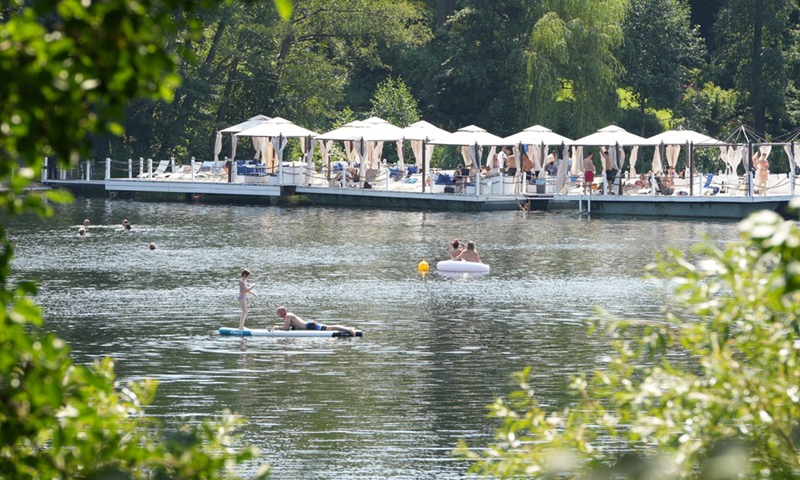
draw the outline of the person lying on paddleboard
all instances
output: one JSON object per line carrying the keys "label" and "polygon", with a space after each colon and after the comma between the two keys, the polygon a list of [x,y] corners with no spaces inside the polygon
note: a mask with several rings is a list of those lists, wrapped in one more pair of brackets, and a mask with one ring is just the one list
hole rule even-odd
{"label": "person lying on paddleboard", "polygon": [[466,249],[461,251],[461,253],[453,260],[460,260],[477,263],[482,263],[480,257],[475,248],[475,244],[472,240],[467,243]]}
{"label": "person lying on paddleboard", "polygon": [[311,321],[305,321],[297,315],[287,311],[286,307],[281,306],[277,310],[277,316],[284,320],[284,324],[275,326],[270,330],[314,330],[343,331],[347,332],[352,336],[356,336],[356,331],[355,329],[338,325],[331,325],[331,326]]}

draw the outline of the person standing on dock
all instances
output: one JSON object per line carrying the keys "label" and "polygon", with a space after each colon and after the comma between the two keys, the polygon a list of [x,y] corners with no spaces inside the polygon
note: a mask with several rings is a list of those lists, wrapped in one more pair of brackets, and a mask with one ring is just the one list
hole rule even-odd
{"label": "person standing on dock", "polygon": [[593,155],[591,152],[583,159],[582,168],[584,172],[584,180],[583,193],[586,194],[588,188],[588,192],[591,196],[592,186],[594,181],[595,167],[593,161]]}
{"label": "person standing on dock", "polygon": [[239,282],[239,294],[237,298],[242,309],[239,325],[239,331],[244,329],[245,320],[248,312],[247,294],[251,294],[257,297],[259,296],[252,290],[257,284],[248,285],[247,281],[251,274],[250,270],[244,269]]}

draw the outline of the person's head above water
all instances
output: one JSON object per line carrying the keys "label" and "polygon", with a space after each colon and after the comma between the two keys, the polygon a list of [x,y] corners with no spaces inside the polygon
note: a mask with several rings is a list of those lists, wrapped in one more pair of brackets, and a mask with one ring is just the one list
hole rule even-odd
{"label": "person's head above water", "polygon": [[279,306],[277,310],[277,316],[280,318],[284,318],[288,312],[287,311],[286,307],[282,306]]}
{"label": "person's head above water", "polygon": [[467,244],[467,250],[471,250],[474,251],[475,249],[475,244],[473,241],[469,241]]}

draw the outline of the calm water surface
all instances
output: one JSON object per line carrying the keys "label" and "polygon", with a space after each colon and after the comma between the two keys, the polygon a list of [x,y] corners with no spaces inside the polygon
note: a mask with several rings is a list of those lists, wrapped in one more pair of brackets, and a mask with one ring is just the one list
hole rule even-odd
{"label": "calm water surface", "polygon": [[[570,401],[565,387],[570,375],[591,370],[608,350],[600,336],[587,336],[587,322],[599,307],[621,316],[659,319],[665,293],[642,279],[643,268],[657,252],[673,246],[684,250],[707,235],[720,242],[737,239],[735,222],[604,219],[585,219],[574,213],[523,214],[519,212],[439,213],[310,208],[175,204],[79,199],[73,205],[56,207],[56,216],[45,220],[27,217],[10,220],[9,231],[17,245],[16,276],[39,281],[46,328],[70,342],[75,360],[82,363],[104,356],[114,356],[119,379],[157,378],[159,393],[149,412],[167,422],[185,421],[179,417],[210,418],[227,408],[246,418],[241,441],[260,448],[276,479],[462,479],[467,465],[450,457],[451,450],[461,437],[477,448],[490,440],[497,424],[486,418],[486,404],[512,390],[511,373],[530,365],[539,401],[546,407],[562,407]],[[362,339],[242,339],[218,337],[217,328],[238,325],[237,281],[242,268],[251,269],[260,297],[252,300],[248,327],[264,327],[278,322],[273,311],[281,304],[306,319],[351,325],[366,331]],[[475,241],[485,262],[492,265],[492,274],[472,277],[416,274],[416,264],[424,257],[431,265],[445,257],[444,244],[454,237]],[[77,227],[87,217],[94,224],[84,239],[77,236]],[[124,217],[134,225],[128,233],[119,228]],[[256,470],[258,462],[243,466],[244,477]]]}

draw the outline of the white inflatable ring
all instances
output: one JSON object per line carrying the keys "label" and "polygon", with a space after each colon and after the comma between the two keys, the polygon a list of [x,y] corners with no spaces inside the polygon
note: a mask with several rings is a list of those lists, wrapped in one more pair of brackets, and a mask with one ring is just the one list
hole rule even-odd
{"label": "white inflatable ring", "polygon": [[437,262],[437,270],[442,272],[465,273],[488,273],[490,270],[490,266],[486,264],[473,262],[450,260],[446,260]]}

